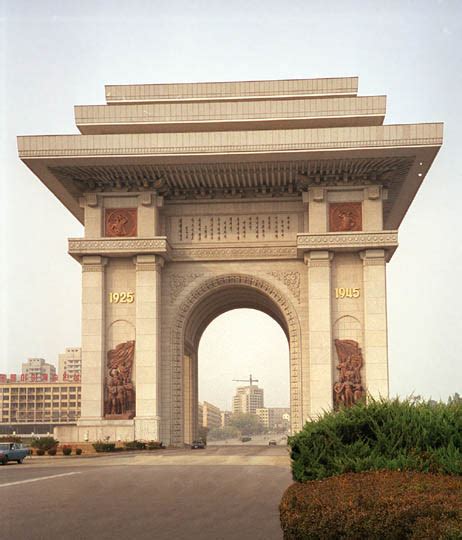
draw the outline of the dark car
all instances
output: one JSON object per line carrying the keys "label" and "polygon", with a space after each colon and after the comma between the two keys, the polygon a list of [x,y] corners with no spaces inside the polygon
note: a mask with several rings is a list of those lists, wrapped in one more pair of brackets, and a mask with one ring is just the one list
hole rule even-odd
{"label": "dark car", "polygon": [[251,437],[247,436],[242,436],[240,440],[240,441],[244,443],[247,442],[251,441],[252,439]]}
{"label": "dark car", "polygon": [[204,441],[200,440],[196,440],[191,443],[191,449],[205,449],[206,444],[205,443]]}
{"label": "dark car", "polygon": [[275,446],[277,445],[277,441],[275,440],[270,440],[268,444],[270,445],[268,446]]}

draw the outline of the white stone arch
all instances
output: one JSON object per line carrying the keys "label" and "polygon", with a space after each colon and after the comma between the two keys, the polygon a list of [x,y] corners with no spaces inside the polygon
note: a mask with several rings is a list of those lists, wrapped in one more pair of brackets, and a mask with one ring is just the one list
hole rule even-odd
{"label": "white stone arch", "polygon": [[301,357],[301,330],[299,318],[296,310],[286,295],[266,279],[247,274],[231,273],[204,279],[195,286],[175,311],[173,327],[171,331],[171,396],[170,435],[172,444],[183,444],[183,406],[182,367],[185,350],[185,342],[197,350],[200,337],[210,322],[219,315],[230,310],[244,307],[256,309],[265,312],[280,324],[286,335],[289,343],[290,377],[291,429],[298,432],[302,426],[302,380]]}

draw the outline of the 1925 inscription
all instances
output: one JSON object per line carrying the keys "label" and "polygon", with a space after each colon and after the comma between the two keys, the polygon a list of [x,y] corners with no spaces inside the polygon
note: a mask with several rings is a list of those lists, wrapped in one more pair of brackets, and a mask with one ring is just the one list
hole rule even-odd
{"label": "1925 inscription", "polygon": [[133,292],[128,292],[122,291],[124,292],[110,292],[109,295],[109,302],[112,304],[125,303],[129,303],[129,304],[134,302],[135,296]]}

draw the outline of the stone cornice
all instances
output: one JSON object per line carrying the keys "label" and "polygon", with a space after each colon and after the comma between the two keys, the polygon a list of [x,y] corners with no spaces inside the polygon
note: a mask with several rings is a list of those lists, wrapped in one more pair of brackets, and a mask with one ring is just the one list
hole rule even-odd
{"label": "stone cornice", "polygon": [[23,159],[40,158],[115,156],[142,156],[211,154],[301,152],[305,151],[395,147],[438,146],[442,145],[442,123],[421,124],[348,127],[332,128],[253,131],[174,133],[160,133],[87,135],[18,136],[19,157]]}
{"label": "stone cornice", "polygon": [[89,255],[119,256],[131,256],[141,254],[157,254],[169,259],[170,247],[166,237],[157,237],[153,238],[100,238],[96,239],[76,238],[70,238],[68,241],[68,253],[79,261],[82,256]]}
{"label": "stone cornice", "polygon": [[364,232],[346,232],[308,233],[301,233],[297,235],[297,250],[299,254],[306,252],[317,250],[338,251],[354,251],[358,252],[367,249],[383,249],[387,251],[387,260],[389,260],[398,246],[398,231],[390,231]]}

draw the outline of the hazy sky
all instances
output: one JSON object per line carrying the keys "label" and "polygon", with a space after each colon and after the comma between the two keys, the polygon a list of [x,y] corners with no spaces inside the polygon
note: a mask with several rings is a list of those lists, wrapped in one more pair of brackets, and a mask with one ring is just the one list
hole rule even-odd
{"label": "hazy sky", "polygon": [[[17,158],[15,135],[77,133],[73,120],[73,105],[104,103],[104,84],[115,84],[351,76],[359,75],[359,94],[388,94],[387,123],[445,121],[445,143],[400,228],[400,246],[388,267],[389,350],[391,393],[404,396],[412,392],[437,398],[462,390],[462,297],[461,198],[462,2],[458,0],[334,1],[147,1],[0,1],[0,128],[1,326],[0,372],[20,371],[20,363],[30,356],[42,356],[56,363],[58,353],[67,346],[80,345],[80,267],[67,253],[67,238],[83,235],[82,227]],[[210,324],[200,344],[200,397],[227,407],[235,384],[230,380],[253,374],[262,381],[269,406],[288,404],[288,353],[284,335],[277,325],[265,315],[239,311],[227,313]]]}

